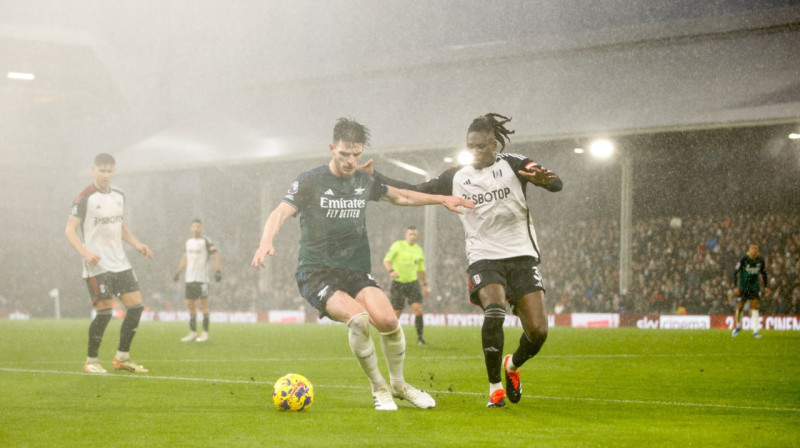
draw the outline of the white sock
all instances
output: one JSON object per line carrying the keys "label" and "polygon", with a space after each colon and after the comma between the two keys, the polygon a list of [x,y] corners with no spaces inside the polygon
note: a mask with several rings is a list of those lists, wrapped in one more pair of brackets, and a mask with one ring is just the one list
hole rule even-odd
{"label": "white sock", "polygon": [[758,333],[759,327],[759,311],[756,309],[752,309],[751,312],[751,327],[754,333]]}
{"label": "white sock", "polygon": [[384,386],[386,382],[378,368],[374,342],[370,336],[369,329],[369,314],[365,312],[353,316],[347,323],[349,330],[349,344],[352,352],[355,356],[361,368],[367,376],[374,391]]}
{"label": "white sock", "polygon": [[499,389],[503,389],[503,387],[502,383],[490,383],[490,395],[495,391]]}
{"label": "white sock", "polygon": [[390,384],[394,387],[400,387],[405,384],[404,375],[404,360],[406,349],[406,342],[402,326],[398,324],[397,329],[387,333],[380,333],[380,340],[382,349],[387,362],[390,380]]}
{"label": "white sock", "polygon": [[513,372],[517,370],[517,367],[514,365],[513,360],[513,356],[508,357],[508,361],[507,366],[508,370]]}
{"label": "white sock", "polygon": [[117,351],[115,357],[118,361],[124,361],[130,358],[129,353],[130,352],[125,352]]}
{"label": "white sock", "polygon": [[87,357],[86,362],[87,364],[94,363],[99,363],[99,358],[97,358]]}

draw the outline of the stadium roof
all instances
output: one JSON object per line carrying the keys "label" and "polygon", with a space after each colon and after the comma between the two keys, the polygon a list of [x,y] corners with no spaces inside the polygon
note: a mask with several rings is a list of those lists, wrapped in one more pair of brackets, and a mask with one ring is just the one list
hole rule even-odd
{"label": "stadium roof", "polygon": [[33,81],[2,78],[0,93],[2,171],[15,171],[35,160],[52,168],[82,169],[91,156],[104,150],[116,155],[127,172],[279,158],[303,157],[324,152],[336,117],[353,116],[372,129],[374,150],[459,146],[468,123],[475,116],[491,111],[513,116],[518,140],[765,122],[787,122],[800,120],[800,8],[797,1],[558,1],[466,2],[282,1],[207,1],[73,2],[0,0],[0,62],[5,72],[35,73]]}

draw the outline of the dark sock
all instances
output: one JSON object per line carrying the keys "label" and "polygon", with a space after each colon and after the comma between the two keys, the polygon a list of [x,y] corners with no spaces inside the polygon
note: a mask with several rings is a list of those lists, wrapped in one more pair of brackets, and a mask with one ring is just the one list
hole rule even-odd
{"label": "dark sock", "polygon": [[423,329],[424,325],[423,320],[423,316],[421,315],[417,315],[419,316],[415,316],[415,325],[417,333],[418,340],[422,340],[423,338]]}
{"label": "dark sock", "polygon": [[143,306],[140,304],[135,306],[128,308],[121,328],[119,345],[118,350],[122,352],[129,352],[132,341],[136,333],[143,309]]}
{"label": "dark sock", "polygon": [[505,318],[505,306],[498,304],[489,304],[484,308],[485,318],[482,327],[482,342],[483,350],[488,377],[490,383],[501,383],[501,360],[503,356],[504,336],[503,325]]}
{"label": "dark sock", "polygon": [[523,332],[520,338],[519,346],[512,356],[512,361],[515,367],[519,368],[527,361],[533,357],[539,352],[545,341],[547,336],[546,333],[542,336],[538,337],[533,341],[530,340],[526,333]]}
{"label": "dark sock", "polygon": [[203,331],[208,332],[210,319],[209,316],[209,314],[203,314],[203,321],[202,323]]}
{"label": "dark sock", "polygon": [[112,312],[111,308],[106,310],[98,311],[90,325],[89,331],[88,352],[88,357],[93,358],[97,358],[100,345],[102,341],[105,330],[112,317]]}
{"label": "dark sock", "polygon": [[190,330],[190,331],[195,332],[196,332],[197,327],[196,322],[196,314],[192,314],[191,313],[189,322]]}

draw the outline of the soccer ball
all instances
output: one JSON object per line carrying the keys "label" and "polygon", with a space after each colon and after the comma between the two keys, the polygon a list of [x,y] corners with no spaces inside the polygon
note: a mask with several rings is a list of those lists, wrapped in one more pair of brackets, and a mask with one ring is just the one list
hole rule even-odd
{"label": "soccer ball", "polygon": [[298,412],[309,408],[313,405],[314,395],[313,386],[308,379],[301,375],[297,374],[289,373],[278,379],[273,386],[273,403],[276,409],[280,411]]}

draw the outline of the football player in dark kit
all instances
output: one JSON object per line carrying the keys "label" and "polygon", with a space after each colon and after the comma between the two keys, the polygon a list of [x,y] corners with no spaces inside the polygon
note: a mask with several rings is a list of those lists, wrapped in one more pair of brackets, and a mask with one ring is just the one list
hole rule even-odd
{"label": "football player in dark kit", "polygon": [[737,302],[735,314],[735,328],[732,333],[733,338],[737,336],[741,330],[742,326],[741,320],[745,302],[750,301],[751,319],[751,325],[754,338],[761,338],[759,331],[759,313],[758,309],[761,296],[761,292],[762,288],[758,278],[762,278],[764,291],[767,295],[770,293],[767,287],[767,275],[765,267],[766,264],[764,258],[759,253],[759,245],[751,243],[747,253],[737,264],[734,273],[734,294],[737,298]]}
{"label": "football player in dark kit", "polygon": [[[331,158],[329,163],[301,174],[292,185],[280,204],[272,211],[265,225],[260,244],[252,260],[252,266],[264,266],[266,257],[275,253],[273,239],[288,218],[298,215],[300,219],[300,247],[296,280],[302,296],[323,315],[347,325],[350,348],[370,382],[375,409],[390,411],[398,409],[393,397],[406,400],[420,408],[433,408],[436,401],[428,394],[405,382],[403,369],[406,347],[404,334],[390,302],[370,273],[371,263],[365,215],[367,202],[385,200],[396,205],[424,205],[441,204],[453,211],[461,213],[460,207],[473,207],[473,203],[458,197],[426,194],[388,187],[357,168],[364,149],[369,140],[368,129],[353,120],[340,118],[334,128],[333,139],[329,147]],[[370,323],[377,328],[390,379],[388,385],[378,368],[376,350],[370,334]]]}
{"label": "football player in dark kit", "polygon": [[[507,397],[513,403],[520,402],[522,389],[519,368],[539,352],[547,337],[548,327],[545,303],[545,288],[538,267],[541,257],[531,214],[526,202],[528,183],[551,192],[561,191],[563,184],[559,177],[523,155],[502,153],[512,131],[506,128],[509,118],[491,112],[473,120],[467,131],[467,148],[474,157],[472,165],[450,168],[434,179],[414,186],[375,173],[375,178],[388,185],[434,194],[456,195],[472,200],[477,206],[460,216],[465,231],[468,262],[468,284],[471,301],[483,309],[485,317],[482,329],[482,346],[490,387],[490,398],[486,406],[492,408],[505,406]],[[515,353],[503,357],[504,339],[503,325],[505,318],[507,300],[521,322],[524,330]],[[501,382],[501,367],[505,371],[506,389]],[[362,167],[368,172],[372,171],[371,160]]]}

